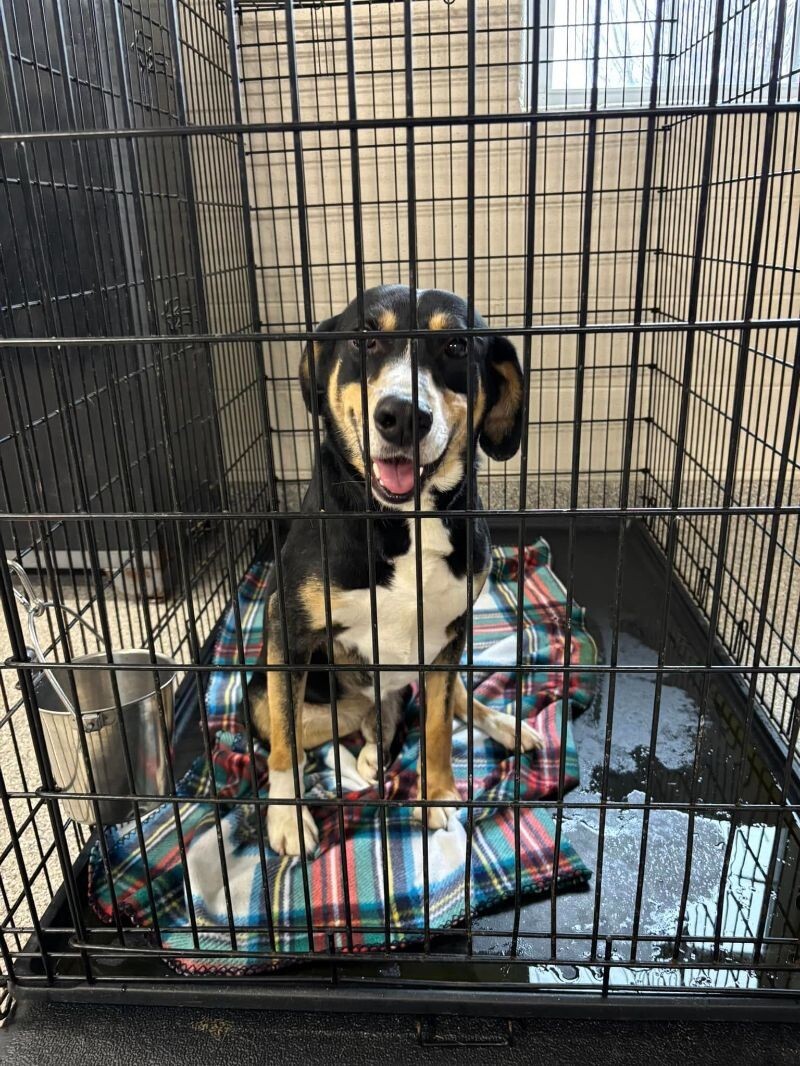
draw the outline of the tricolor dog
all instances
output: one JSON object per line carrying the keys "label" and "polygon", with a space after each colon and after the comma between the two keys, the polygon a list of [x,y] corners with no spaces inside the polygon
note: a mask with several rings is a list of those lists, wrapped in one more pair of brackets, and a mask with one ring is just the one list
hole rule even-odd
{"label": "tricolor dog", "polygon": [[[514,347],[505,337],[476,335],[471,343],[456,331],[469,327],[466,302],[449,291],[416,290],[416,327],[432,333],[411,341],[401,333],[411,327],[410,289],[394,286],[374,288],[364,293],[366,336],[359,341],[319,339],[301,357],[300,383],[307,406],[318,411],[324,429],[319,458],[301,509],[312,517],[323,509],[353,516],[326,520],[327,572],[324,576],[318,521],[293,520],[281,551],[284,597],[281,605],[273,569],[265,611],[266,663],[291,669],[264,672],[253,695],[253,725],[269,746],[270,798],[295,798],[292,743],[302,783],[304,752],[332,738],[330,673],[306,669],[312,663],[325,663],[331,637],[336,665],[349,667],[334,674],[339,736],[361,729],[366,742],[357,763],[361,776],[372,783],[378,779],[378,760],[386,761],[401,713],[407,687],[419,677],[420,664],[449,668],[425,673],[428,829],[442,829],[459,801],[450,760],[453,717],[467,718],[467,694],[457,668],[465,645],[468,569],[473,573],[472,596],[477,599],[491,566],[489,531],[484,518],[464,517],[470,483],[473,508],[480,508],[476,479],[478,444],[492,459],[507,460],[520,448],[524,382]],[[280,854],[300,855],[301,841],[295,805],[268,805],[268,836],[271,847]],[[514,746],[515,720],[473,701],[474,724],[508,749]],[[382,751],[378,751],[374,675],[375,654],[366,522],[372,521],[378,663],[395,669],[379,671]],[[419,484],[423,648],[418,639],[417,547],[414,517],[400,517],[413,508]],[[356,302],[318,327],[319,332],[359,330]],[[304,849],[311,852],[319,839],[314,821],[306,807],[302,809]],[[523,722],[520,733],[523,751],[541,745],[537,733]],[[365,519],[367,478],[377,518]],[[472,363],[472,419],[468,413],[468,361]],[[414,389],[411,343],[416,345],[416,385]],[[473,463],[468,463],[470,425],[473,432]],[[362,400],[363,366],[366,370],[366,412]],[[471,552],[468,557],[468,523],[472,523]],[[479,329],[486,324],[476,313],[473,324]],[[324,587],[327,581],[330,627]]]}

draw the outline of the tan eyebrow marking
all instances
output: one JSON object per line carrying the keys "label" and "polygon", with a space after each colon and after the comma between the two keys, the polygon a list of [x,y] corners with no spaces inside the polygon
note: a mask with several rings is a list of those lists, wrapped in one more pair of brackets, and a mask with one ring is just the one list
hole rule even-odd
{"label": "tan eyebrow marking", "polygon": [[397,317],[394,311],[390,309],[384,309],[379,314],[377,319],[379,328],[384,331],[394,331],[397,327]]}
{"label": "tan eyebrow marking", "polygon": [[428,327],[430,330],[439,331],[451,328],[453,324],[451,317],[446,311],[436,311],[429,317]]}

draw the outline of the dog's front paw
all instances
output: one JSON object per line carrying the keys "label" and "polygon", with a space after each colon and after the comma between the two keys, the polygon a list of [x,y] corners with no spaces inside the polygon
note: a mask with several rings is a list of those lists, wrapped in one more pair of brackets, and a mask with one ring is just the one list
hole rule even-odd
{"label": "dog's front paw", "polygon": [[[287,805],[269,806],[267,821],[269,842],[271,849],[280,855],[299,856],[302,850],[295,807]],[[302,812],[303,834],[306,855],[310,855],[315,849],[318,843],[319,836],[317,827],[309,810],[304,806]]]}
{"label": "dog's front paw", "polygon": [[[428,827],[429,831],[446,828],[450,817],[461,804],[461,798],[455,788],[431,789],[427,798],[437,804],[428,807]],[[424,825],[423,807],[415,807],[413,811],[413,818]]]}
{"label": "dog's front paw", "polygon": [[[515,718],[509,715],[498,712],[493,712],[491,720],[485,724],[485,731],[491,738],[509,751],[514,751],[516,743],[516,725]],[[522,722],[520,729],[520,748],[522,752],[542,749],[544,745],[543,737],[528,722]]]}
{"label": "dog's front paw", "polygon": [[379,761],[378,748],[377,744],[367,741],[359,753],[357,761],[357,771],[362,778],[370,784],[373,785],[377,783],[379,776]]}
{"label": "dog's front paw", "polygon": [[520,736],[521,742],[521,750],[525,752],[533,750],[541,750],[544,746],[544,739],[541,734],[525,721],[521,725],[521,732]]}

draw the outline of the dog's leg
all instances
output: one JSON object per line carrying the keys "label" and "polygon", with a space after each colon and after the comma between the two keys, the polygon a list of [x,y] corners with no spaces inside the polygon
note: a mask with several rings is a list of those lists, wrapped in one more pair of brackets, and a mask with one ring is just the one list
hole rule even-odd
{"label": "dog's leg", "polygon": [[[488,707],[473,697],[473,724],[493,740],[512,752],[515,748],[515,718]],[[464,721],[468,722],[468,694],[460,673],[455,678],[454,709],[455,716]],[[526,722],[522,722],[520,729],[520,751],[528,751],[543,748],[543,740],[540,734]]]}
{"label": "dog's leg", "polygon": [[[379,752],[377,741],[377,715],[374,703],[370,702],[369,708],[363,716],[361,724],[361,730],[366,742],[359,754],[357,768],[360,775],[371,784],[377,783],[379,778],[378,766]],[[381,730],[383,747],[382,754],[382,763],[385,767],[402,713],[402,691],[381,693]]]}
{"label": "dog's leg", "polygon": [[[437,804],[428,808],[428,828],[434,830],[446,827],[449,817],[462,801],[456,789],[452,769],[452,728],[454,707],[456,668],[460,660],[464,642],[463,623],[461,618],[458,634],[439,654],[432,665],[448,665],[454,668],[450,671],[438,671],[425,676],[426,695],[425,742],[426,793],[423,797],[421,766],[418,778],[418,793],[419,797]],[[413,816],[419,821],[423,822],[422,807],[415,807]]]}
{"label": "dog's leg", "polygon": [[[270,738],[269,683],[269,672],[264,672],[262,685],[260,677],[254,679],[249,690],[249,701],[251,725],[257,735],[263,742],[268,743]],[[270,618],[272,611],[272,597],[268,597],[264,606],[264,618],[265,636],[263,648],[264,663],[267,663]]]}
{"label": "dog's leg", "polygon": [[[330,704],[313,704],[306,702],[303,707],[303,742],[307,751],[333,739],[332,708]],[[340,738],[362,729],[362,722],[365,714],[372,705],[371,701],[364,696],[342,696],[337,699],[338,734]]]}
{"label": "dog's leg", "polygon": [[[270,754],[268,759],[270,799],[298,799],[293,769],[296,760],[300,791],[302,795],[305,757],[303,745],[303,705],[307,672],[293,664],[293,669],[268,671],[267,694],[269,713]],[[300,855],[304,844],[305,853],[312,853],[318,841],[318,830],[308,807],[302,807],[299,819],[296,805],[274,803],[268,805],[267,825],[270,847],[279,854]],[[271,601],[269,612],[269,625],[267,645],[267,664],[287,666],[283,653],[279,619]],[[292,718],[294,722],[295,747],[292,746]],[[301,842],[299,821],[302,821],[303,837]]]}

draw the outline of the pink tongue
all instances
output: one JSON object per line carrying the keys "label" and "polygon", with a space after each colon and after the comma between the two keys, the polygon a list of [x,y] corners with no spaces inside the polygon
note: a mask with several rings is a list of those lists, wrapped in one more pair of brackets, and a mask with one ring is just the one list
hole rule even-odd
{"label": "pink tongue", "polygon": [[390,462],[379,460],[375,460],[379,473],[380,481],[388,491],[397,495],[404,495],[412,491],[414,484],[414,467],[412,462],[407,460],[396,462]]}

